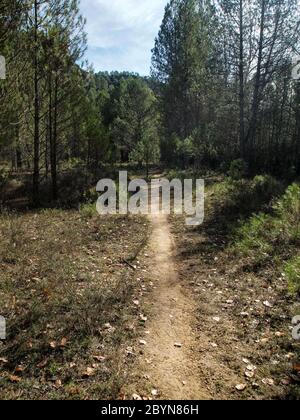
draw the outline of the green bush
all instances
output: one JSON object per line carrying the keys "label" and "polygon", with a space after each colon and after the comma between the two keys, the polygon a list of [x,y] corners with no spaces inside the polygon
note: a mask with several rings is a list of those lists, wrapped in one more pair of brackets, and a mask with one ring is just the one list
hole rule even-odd
{"label": "green bush", "polygon": [[294,253],[295,249],[300,243],[300,185],[294,184],[287,189],[285,193],[272,207],[272,214],[266,214],[262,213],[252,216],[250,220],[240,226],[237,230],[235,236],[235,242],[234,247],[236,251],[246,256],[250,256],[259,260],[263,259],[267,256],[279,256],[288,253]]}
{"label": "green bush", "polygon": [[9,173],[9,172],[6,168],[2,167],[0,167],[0,190],[4,187],[8,179]]}
{"label": "green bush", "polygon": [[292,259],[288,262],[286,263],[284,271],[286,276],[288,280],[290,291],[293,293],[300,293],[300,256],[297,256]]}
{"label": "green bush", "polygon": [[282,184],[270,176],[258,176],[251,180],[242,179],[240,180],[233,180],[230,178],[221,183],[216,184],[213,189],[218,204],[217,211],[227,217],[227,221],[231,219],[235,220],[239,217],[247,217],[254,213],[257,213],[269,207],[271,202],[281,194],[284,190]]}
{"label": "green bush", "polygon": [[238,239],[238,241],[235,245],[236,250],[243,254],[253,257],[257,255],[266,256],[272,252],[272,243],[275,238],[271,238],[272,232],[274,233],[274,222],[272,217],[266,214],[260,213],[260,214],[253,216],[249,222],[242,225],[237,231],[236,236]]}
{"label": "green bush", "polygon": [[284,196],[275,204],[274,208],[276,212],[281,223],[281,233],[284,238],[288,241],[299,241],[300,237],[300,184],[292,184],[287,190]]}
{"label": "green bush", "polygon": [[247,173],[248,167],[247,169],[247,164],[244,160],[240,159],[236,160],[235,160],[231,163],[229,171],[229,177],[233,180],[239,180],[245,177]]}
{"label": "green bush", "polygon": [[85,219],[92,219],[97,213],[96,207],[96,203],[88,203],[90,204],[85,204],[80,206],[80,215]]}

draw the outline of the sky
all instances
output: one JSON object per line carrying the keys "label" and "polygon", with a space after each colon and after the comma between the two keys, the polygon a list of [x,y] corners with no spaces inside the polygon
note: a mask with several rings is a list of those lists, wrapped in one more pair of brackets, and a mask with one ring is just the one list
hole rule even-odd
{"label": "sky", "polygon": [[151,50],[154,45],[154,40],[158,33],[164,13],[164,9],[169,0],[81,0],[81,11],[83,15],[87,19],[88,49],[86,56],[90,64],[93,64],[95,71],[127,71],[136,72],[142,75],[149,75],[151,62]]}

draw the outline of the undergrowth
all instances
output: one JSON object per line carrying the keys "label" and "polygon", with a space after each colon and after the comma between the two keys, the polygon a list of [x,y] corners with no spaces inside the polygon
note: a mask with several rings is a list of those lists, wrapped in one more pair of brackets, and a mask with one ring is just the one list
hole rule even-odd
{"label": "undergrowth", "polygon": [[240,223],[239,228],[235,231],[233,249],[240,255],[248,257],[257,262],[264,263],[271,262],[274,264],[282,265],[289,282],[290,290],[296,292],[300,292],[300,258],[299,254],[300,238],[300,185],[295,183],[288,187],[286,191],[271,207],[271,212],[267,213],[261,212],[252,216],[248,221]]}

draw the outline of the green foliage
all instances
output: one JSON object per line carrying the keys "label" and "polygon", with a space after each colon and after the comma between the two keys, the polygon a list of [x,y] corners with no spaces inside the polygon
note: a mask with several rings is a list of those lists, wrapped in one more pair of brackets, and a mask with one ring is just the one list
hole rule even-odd
{"label": "green foliage", "polygon": [[91,219],[97,214],[96,207],[96,202],[93,203],[85,204],[80,207],[80,212],[81,216],[85,219]]}
{"label": "green foliage", "polygon": [[230,178],[226,179],[224,182],[216,184],[213,188],[215,199],[219,203],[217,211],[229,220],[235,219],[238,217],[250,216],[253,212],[257,212],[269,206],[270,202],[277,197],[283,192],[283,185],[270,176],[266,175],[267,176],[258,176],[251,180],[242,179],[237,181],[235,181]]}
{"label": "green foliage", "polygon": [[153,92],[141,78],[133,77],[121,80],[117,93],[117,98],[114,104],[115,117],[112,124],[111,132],[115,145],[119,152],[123,161],[130,160],[148,164],[152,161],[157,161],[159,157],[158,113],[157,106],[157,102]]}
{"label": "green foliage", "polygon": [[282,199],[278,201],[274,207],[277,214],[282,223],[282,234],[290,241],[299,241],[300,237],[300,188],[299,184],[292,184],[287,190],[285,194]]}
{"label": "green foliage", "polygon": [[0,167],[0,192],[1,190],[5,185],[7,181],[9,174],[9,172],[7,168],[5,167]]}
{"label": "green foliage", "polygon": [[236,160],[235,160],[231,163],[229,171],[229,177],[233,180],[239,180],[245,177],[247,173],[247,164],[244,160],[240,159]]}
{"label": "green foliage", "polygon": [[289,284],[290,291],[293,293],[300,293],[300,256],[297,256],[292,259],[286,263],[284,270],[286,276]]}
{"label": "green foliage", "polygon": [[[299,184],[292,184],[286,191],[284,195],[272,206],[272,214],[261,213],[257,215],[252,216],[248,222],[242,224],[236,231],[234,249],[239,253],[257,260],[263,260],[267,258],[292,254],[293,255],[300,243],[300,188]],[[287,271],[294,282],[296,270],[293,268],[300,260],[292,260],[287,266]]]}
{"label": "green foliage", "polygon": [[274,219],[270,216],[263,213],[257,214],[259,215],[254,215],[248,223],[243,224],[238,230],[236,234],[239,241],[235,244],[235,248],[241,253],[252,257],[261,256],[265,257],[267,255],[271,253],[273,249],[272,244],[276,236]]}

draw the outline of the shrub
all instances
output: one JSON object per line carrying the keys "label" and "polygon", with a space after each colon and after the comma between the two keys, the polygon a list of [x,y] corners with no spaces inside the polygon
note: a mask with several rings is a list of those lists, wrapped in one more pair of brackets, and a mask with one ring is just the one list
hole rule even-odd
{"label": "shrub", "polygon": [[281,232],[282,236],[284,236],[286,241],[299,241],[300,237],[300,185],[296,184],[292,184],[287,190],[284,196],[275,204],[274,208],[281,222]]}
{"label": "shrub", "polygon": [[[239,227],[236,232],[234,248],[240,253],[258,259],[262,259],[266,256],[282,256],[287,253],[294,253],[295,248],[300,242],[300,185],[294,184],[287,189],[285,193],[272,207],[273,213],[269,215],[262,213],[252,216],[250,220]],[[290,274],[294,262],[289,267]]]}
{"label": "shrub", "polygon": [[271,216],[261,213],[261,214],[253,216],[249,222],[243,225],[237,230],[236,235],[239,239],[235,246],[238,251],[243,254],[254,257],[258,254],[258,255],[265,256],[272,252],[272,247],[271,243],[273,242],[270,236],[274,230],[273,220]]}
{"label": "shrub", "polygon": [[90,204],[85,204],[80,206],[80,212],[81,216],[85,219],[92,219],[97,213],[96,207],[96,203],[88,203]]}
{"label": "shrub", "polygon": [[224,216],[226,216],[227,221],[231,219],[236,219],[239,217],[247,217],[254,213],[257,213],[269,207],[271,202],[284,191],[282,184],[270,176],[259,176],[251,180],[247,180],[243,179],[235,181],[230,178],[221,183],[216,184],[213,189],[218,205],[217,211]]}
{"label": "shrub", "polygon": [[229,171],[229,177],[233,180],[239,180],[245,177],[247,173],[248,167],[247,169],[247,164],[244,160],[240,159],[236,160],[235,160],[231,163]]}
{"label": "shrub", "polygon": [[0,191],[2,190],[6,183],[8,179],[9,173],[9,172],[6,168],[2,167],[0,167]]}
{"label": "shrub", "polygon": [[291,292],[294,293],[300,293],[300,256],[297,256],[292,259],[288,262],[286,263],[284,271],[289,283],[289,287]]}

